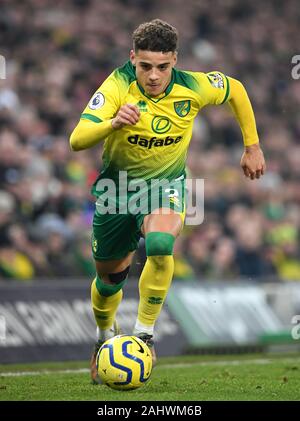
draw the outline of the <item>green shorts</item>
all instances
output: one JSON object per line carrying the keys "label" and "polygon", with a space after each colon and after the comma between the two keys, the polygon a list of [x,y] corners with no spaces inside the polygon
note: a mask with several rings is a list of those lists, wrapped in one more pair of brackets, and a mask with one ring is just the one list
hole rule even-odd
{"label": "green shorts", "polygon": [[137,249],[139,240],[142,236],[141,229],[145,216],[160,208],[166,208],[166,213],[170,208],[180,215],[183,222],[185,213],[185,178],[182,176],[168,183],[167,180],[161,181],[159,186],[157,183],[151,185],[144,183],[139,190],[134,182],[130,187],[130,191],[122,189],[114,184],[114,180],[105,180],[109,184],[104,186],[97,184],[101,178],[99,177],[92,188],[92,192],[97,198],[93,221],[92,246],[93,255],[95,260],[103,261],[124,258],[131,252]]}

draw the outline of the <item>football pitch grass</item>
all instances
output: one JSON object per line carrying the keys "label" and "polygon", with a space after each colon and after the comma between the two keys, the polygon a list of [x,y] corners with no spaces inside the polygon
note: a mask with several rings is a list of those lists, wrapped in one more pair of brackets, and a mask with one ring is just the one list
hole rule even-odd
{"label": "football pitch grass", "polygon": [[216,356],[184,356],[168,358],[160,358],[158,365],[154,368],[150,380],[141,388],[130,391],[115,391],[104,385],[92,385],[89,377],[88,362],[71,362],[6,365],[0,365],[0,401],[153,401],[267,401],[285,401],[300,400],[300,355],[293,354],[277,355],[263,355]]}

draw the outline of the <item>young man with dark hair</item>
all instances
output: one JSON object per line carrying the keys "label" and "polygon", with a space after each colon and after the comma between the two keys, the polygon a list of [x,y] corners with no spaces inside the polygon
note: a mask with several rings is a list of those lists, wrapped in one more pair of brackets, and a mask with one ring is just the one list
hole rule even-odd
{"label": "young man with dark hair", "polygon": [[[216,71],[205,74],[201,72],[181,71],[175,68],[177,57],[177,30],[164,21],[157,19],[139,26],[133,33],[133,48],[130,52],[130,60],[122,67],[116,69],[103,83],[90,100],[70,138],[71,149],[77,151],[89,148],[104,140],[103,165],[101,172],[92,190],[97,199],[93,223],[92,247],[96,268],[96,277],[92,284],[92,305],[98,329],[98,339],[91,363],[91,374],[93,381],[97,382],[97,373],[95,359],[98,350],[104,341],[118,333],[115,317],[134,252],[142,235],[145,239],[147,259],[139,281],[140,298],[136,322],[133,333],[143,339],[151,348],[154,361],[153,335],[154,327],[171,283],[174,269],[173,256],[174,243],[182,228],[184,219],[184,187],[186,154],[192,134],[193,122],[198,112],[208,104],[220,105],[228,102],[242,131],[245,149],[240,162],[245,175],[251,179],[259,178],[265,172],[265,162],[259,143],[253,111],[245,89],[240,82]],[[114,182],[116,198],[107,197],[104,181]],[[162,179],[167,180],[170,187],[154,191],[153,187]],[[142,204],[139,208],[134,200],[137,185],[142,186],[139,192]],[[134,186],[124,192],[121,187],[124,176]],[[154,198],[156,205],[149,204],[149,197]],[[107,200],[111,205],[108,213],[106,204]],[[135,206],[130,208],[133,200]]]}

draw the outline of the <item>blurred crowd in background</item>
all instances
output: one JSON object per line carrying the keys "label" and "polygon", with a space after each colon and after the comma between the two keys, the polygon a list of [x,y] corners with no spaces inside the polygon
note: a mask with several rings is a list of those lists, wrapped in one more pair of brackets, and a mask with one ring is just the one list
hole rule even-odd
{"label": "blurred crowd in background", "polygon": [[[262,281],[273,280],[300,280],[299,238],[300,218],[300,80],[293,80],[291,74],[291,59],[298,51],[300,9],[298,0],[279,1],[191,0],[148,1],[144,0],[58,0],[54,3],[50,0],[2,0],[0,8],[0,54],[5,57],[7,78],[0,81],[0,280],[64,277],[93,277],[95,272],[91,252],[90,239],[94,200],[90,193],[90,187],[101,168],[102,145],[77,153],[70,151],[69,137],[90,97],[112,70],[126,62],[131,46],[131,33],[141,22],[160,17],[177,27],[180,39],[178,68],[197,71],[218,70],[242,81],[248,92],[255,112],[259,134],[267,162],[267,173],[262,179],[254,181],[245,178],[239,166],[243,145],[240,129],[226,106],[211,107],[202,111],[196,122],[188,160],[189,177],[205,179],[205,216],[203,225],[185,227],[175,246],[175,278],[186,280],[195,278],[225,280],[242,279]],[[132,276],[139,275],[145,258],[142,242],[131,269]]]}

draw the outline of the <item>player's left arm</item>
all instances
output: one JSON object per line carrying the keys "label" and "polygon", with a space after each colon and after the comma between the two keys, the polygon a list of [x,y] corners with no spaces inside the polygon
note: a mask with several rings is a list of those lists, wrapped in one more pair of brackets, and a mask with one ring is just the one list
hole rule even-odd
{"label": "player's left arm", "polygon": [[200,91],[199,101],[200,108],[209,104],[214,105],[219,105],[228,103],[242,131],[244,146],[244,152],[241,159],[241,163],[245,176],[253,179],[258,178],[264,174],[266,166],[263,153],[259,144],[259,138],[257,132],[255,119],[253,109],[247,93],[242,83],[235,79],[226,76],[222,73],[218,71],[213,71],[208,73],[193,73],[193,75],[199,83]]}
{"label": "player's left arm", "polygon": [[242,132],[244,145],[244,150],[240,164],[244,172],[245,176],[251,179],[259,178],[264,174],[266,167],[263,151],[260,147],[258,134],[257,133],[255,118],[252,106],[245,88],[244,87],[241,82],[233,78],[227,77],[230,89],[230,92],[228,96],[228,103],[235,117],[238,122]]}

